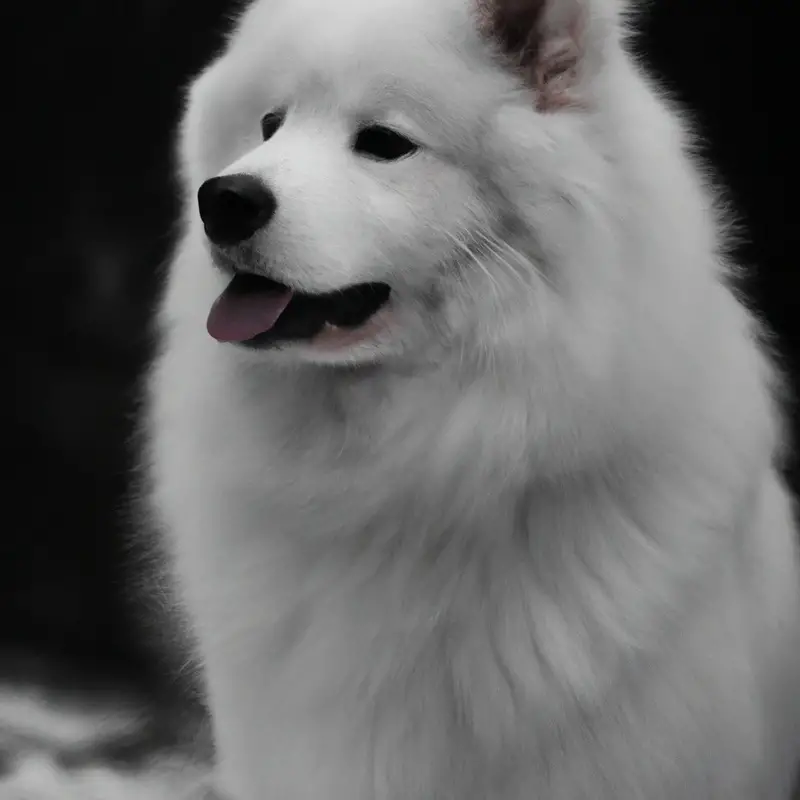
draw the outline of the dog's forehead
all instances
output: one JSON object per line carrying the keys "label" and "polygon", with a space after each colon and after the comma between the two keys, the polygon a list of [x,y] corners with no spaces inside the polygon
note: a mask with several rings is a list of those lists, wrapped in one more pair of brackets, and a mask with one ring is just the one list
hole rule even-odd
{"label": "dog's forehead", "polygon": [[408,44],[422,45],[425,39],[443,42],[465,24],[476,25],[479,17],[478,0],[258,0],[242,17],[237,36],[255,40],[276,39],[321,53],[350,49],[349,45],[363,47],[365,43],[374,42],[386,48]]}
{"label": "dog's forehead", "polygon": [[260,0],[242,16],[225,56],[220,83],[239,94],[241,108],[246,94],[249,106],[294,105],[300,100],[320,101],[327,93],[335,106],[363,111],[398,106],[407,101],[453,119],[476,115],[484,100],[498,97],[498,75],[489,67],[490,52],[480,28],[480,14],[475,0],[267,0]]}
{"label": "dog's forehead", "polygon": [[430,82],[429,68],[439,63],[446,69],[449,57],[463,50],[477,39],[478,15],[474,0],[302,0],[260,0],[244,15],[231,41],[229,56],[250,65],[259,64],[263,74],[269,78],[304,79],[311,75],[325,76],[329,83],[342,82],[352,87],[365,78],[383,75],[413,77],[415,63],[427,69],[426,82]]}

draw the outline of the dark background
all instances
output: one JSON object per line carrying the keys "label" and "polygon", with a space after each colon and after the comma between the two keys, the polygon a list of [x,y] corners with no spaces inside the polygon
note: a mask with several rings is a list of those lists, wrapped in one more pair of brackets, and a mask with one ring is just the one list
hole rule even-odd
{"label": "dark background", "polygon": [[[173,180],[172,142],[185,84],[219,46],[232,3],[215,0],[93,0],[16,2],[2,36],[11,44],[11,75],[6,77],[5,136],[3,267],[13,279],[3,300],[11,324],[2,344],[12,368],[8,471],[12,476],[0,538],[0,649],[25,647],[131,674],[146,682],[159,677],[127,588],[137,569],[128,552],[124,502],[133,456],[129,443],[134,424],[138,381],[149,351],[148,326],[161,270],[172,243],[177,208]],[[697,116],[707,151],[746,227],[737,255],[752,270],[747,291],[773,327],[794,390],[800,378],[800,322],[795,265],[799,246],[797,218],[790,216],[785,183],[794,168],[789,143],[797,140],[791,97],[798,83],[789,75],[791,51],[776,44],[791,21],[778,0],[655,0],[642,25],[641,52]]]}

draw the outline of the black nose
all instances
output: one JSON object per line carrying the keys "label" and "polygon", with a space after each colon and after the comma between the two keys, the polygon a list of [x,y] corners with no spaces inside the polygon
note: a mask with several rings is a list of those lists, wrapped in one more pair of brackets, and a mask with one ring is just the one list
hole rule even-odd
{"label": "black nose", "polygon": [[236,244],[247,239],[271,220],[277,208],[277,201],[274,193],[255,177],[245,174],[233,174],[210,179],[202,184],[198,192],[199,211],[208,237],[214,244],[225,245]]}

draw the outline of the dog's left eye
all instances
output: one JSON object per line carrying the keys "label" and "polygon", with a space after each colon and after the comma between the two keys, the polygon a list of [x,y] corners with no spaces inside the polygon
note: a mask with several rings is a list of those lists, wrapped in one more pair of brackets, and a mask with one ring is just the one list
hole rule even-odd
{"label": "dog's left eye", "polygon": [[412,154],[419,149],[419,145],[403,135],[387,127],[379,125],[371,125],[360,130],[355,137],[353,148],[356,153],[381,161],[393,161]]}
{"label": "dog's left eye", "polygon": [[268,140],[276,133],[283,123],[286,115],[284,110],[269,112],[264,115],[261,120],[261,131],[264,142]]}

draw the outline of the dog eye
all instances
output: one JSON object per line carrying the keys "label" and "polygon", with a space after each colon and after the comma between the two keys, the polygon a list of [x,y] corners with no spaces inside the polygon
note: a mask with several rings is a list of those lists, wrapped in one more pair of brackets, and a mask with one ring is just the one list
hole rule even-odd
{"label": "dog eye", "polygon": [[267,112],[261,119],[261,129],[263,140],[266,141],[272,137],[278,130],[281,126],[286,116],[285,111]]}
{"label": "dog eye", "polygon": [[382,161],[394,161],[414,153],[419,149],[419,145],[401,134],[387,127],[379,125],[370,125],[357,133],[353,146],[354,152]]}

